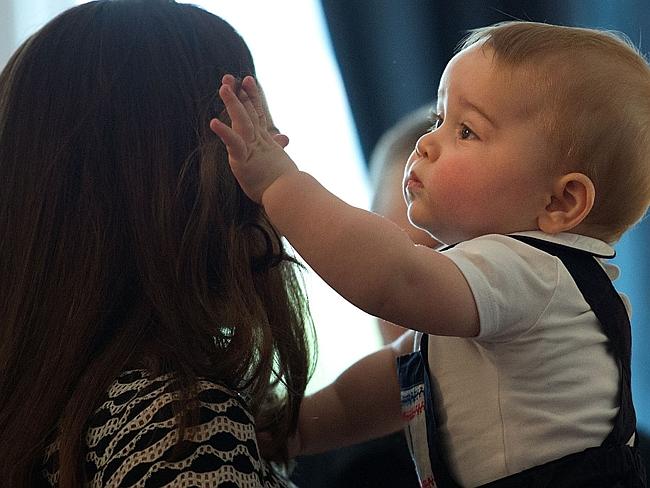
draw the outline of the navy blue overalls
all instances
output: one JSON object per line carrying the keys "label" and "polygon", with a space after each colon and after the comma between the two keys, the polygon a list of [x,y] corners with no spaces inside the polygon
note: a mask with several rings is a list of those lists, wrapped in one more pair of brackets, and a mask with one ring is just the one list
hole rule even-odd
{"label": "navy blue overalls", "polygon": [[[527,236],[510,236],[561,259],[601,324],[610,344],[612,352],[619,362],[621,374],[620,391],[620,407],[612,430],[602,444],[482,485],[483,488],[582,488],[642,488],[646,486],[644,466],[638,448],[625,445],[636,430],[636,417],[632,401],[630,380],[631,340],[630,322],[623,303],[607,275],[591,253]],[[437,430],[434,401],[428,367],[428,337],[425,333],[421,337],[419,351],[397,358],[402,402],[402,412],[407,421],[406,436],[422,488],[458,488],[459,486],[450,474]]]}

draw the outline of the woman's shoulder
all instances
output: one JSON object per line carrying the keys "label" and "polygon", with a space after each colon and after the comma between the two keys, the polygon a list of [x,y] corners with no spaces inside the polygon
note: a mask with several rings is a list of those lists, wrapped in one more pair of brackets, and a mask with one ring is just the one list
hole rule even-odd
{"label": "woman's shoulder", "polygon": [[179,431],[175,414],[180,400],[180,389],[172,374],[151,377],[146,370],[130,370],[122,373],[110,386],[100,406],[88,420],[86,434],[86,476],[91,486],[221,486],[263,486],[268,487],[285,486],[273,473],[271,469],[260,457],[257,444],[254,421],[239,393],[207,379],[199,380],[191,402],[197,415],[192,426],[186,429],[182,443],[177,443]]}
{"label": "woman's shoulder", "polygon": [[[123,371],[108,388],[105,398],[89,420],[87,441],[90,442],[96,436],[101,437],[125,428],[130,429],[134,426],[155,423],[162,427],[168,424],[173,417],[173,409],[180,398],[180,386],[172,373],[153,376],[143,369]],[[241,424],[252,424],[253,420],[247,409],[244,399],[240,394],[216,382],[206,379],[199,379],[192,399],[201,410],[206,409],[226,416]]]}
{"label": "woman's shoulder", "polygon": [[[107,453],[116,454],[115,447],[123,448],[131,445],[133,440],[139,440],[145,430],[172,431],[178,426],[175,415],[181,393],[180,387],[172,373],[152,377],[146,370],[138,369],[122,372],[110,386],[101,404],[89,419],[87,426],[86,442],[89,449],[100,463]],[[226,426],[240,434],[239,430],[245,427],[254,428],[254,422],[240,394],[218,383],[202,378],[197,384],[192,400],[194,406],[198,407],[200,417],[195,425],[188,433],[192,438],[205,437],[207,430],[214,429],[214,420],[220,418],[218,424]],[[110,438],[114,445],[104,445],[102,441]]]}

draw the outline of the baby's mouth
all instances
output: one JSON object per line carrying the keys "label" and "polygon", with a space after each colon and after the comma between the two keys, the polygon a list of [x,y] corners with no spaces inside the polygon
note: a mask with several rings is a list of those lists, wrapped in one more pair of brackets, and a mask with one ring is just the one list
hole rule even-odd
{"label": "baby's mouth", "polygon": [[411,172],[408,176],[405,186],[406,189],[419,188],[423,187],[423,185],[421,181],[417,178],[414,173]]}

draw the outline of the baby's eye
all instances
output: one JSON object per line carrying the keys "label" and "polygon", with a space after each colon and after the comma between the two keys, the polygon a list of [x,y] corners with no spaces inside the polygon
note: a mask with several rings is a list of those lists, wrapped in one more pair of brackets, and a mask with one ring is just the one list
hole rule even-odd
{"label": "baby's eye", "polygon": [[463,124],[461,124],[460,131],[460,138],[464,140],[464,139],[468,139],[472,137],[476,137],[476,135],[467,125]]}

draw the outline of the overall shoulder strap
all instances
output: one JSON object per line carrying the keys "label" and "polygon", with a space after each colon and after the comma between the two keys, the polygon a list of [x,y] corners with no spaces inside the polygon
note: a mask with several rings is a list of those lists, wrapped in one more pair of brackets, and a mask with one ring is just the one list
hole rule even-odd
{"label": "overall shoulder strap", "polygon": [[580,291],[600,322],[611,345],[612,352],[619,362],[621,374],[620,395],[620,409],[615,419],[613,429],[603,442],[603,446],[625,445],[636,430],[636,417],[632,401],[631,386],[631,328],[629,318],[622,300],[606,273],[591,253],[559,244],[527,236],[511,235],[511,237],[557,257],[561,260],[571,275]]}

